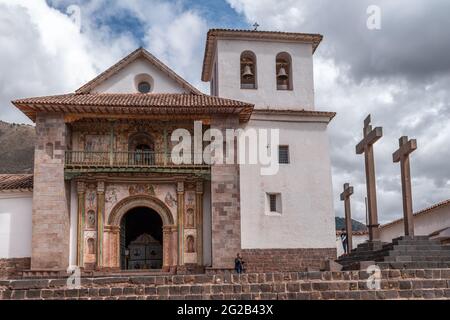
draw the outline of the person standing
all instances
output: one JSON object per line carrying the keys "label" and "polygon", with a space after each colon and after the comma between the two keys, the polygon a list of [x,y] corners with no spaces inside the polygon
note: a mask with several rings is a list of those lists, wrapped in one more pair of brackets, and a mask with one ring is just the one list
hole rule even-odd
{"label": "person standing", "polygon": [[244,269],[244,266],[245,262],[244,262],[240,253],[238,253],[235,259],[235,271],[239,274],[243,273]]}
{"label": "person standing", "polygon": [[348,239],[347,234],[345,229],[342,229],[340,235],[344,251],[344,254],[348,254]]}

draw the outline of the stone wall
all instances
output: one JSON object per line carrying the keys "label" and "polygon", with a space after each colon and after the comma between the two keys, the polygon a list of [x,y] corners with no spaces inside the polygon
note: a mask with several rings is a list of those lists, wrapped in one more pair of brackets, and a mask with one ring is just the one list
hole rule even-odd
{"label": "stone wall", "polygon": [[324,269],[324,264],[327,259],[336,260],[336,248],[312,248],[310,249],[246,249],[242,250],[242,254],[247,272],[263,272],[286,271],[294,271],[311,269],[314,270],[319,270]]}
{"label": "stone wall", "polygon": [[0,299],[144,299],[172,299],[176,300],[189,299],[201,299],[208,300],[212,299],[249,300],[271,299],[275,300],[296,299],[302,300],[323,299],[352,299],[359,300],[382,299],[450,299],[450,269],[435,269],[433,270],[382,270],[381,275],[380,288],[376,290],[368,288],[367,284],[368,274],[364,271],[332,272],[299,272],[267,273],[208,275],[136,276],[120,276],[105,278],[83,278],[81,282],[81,288],[71,289],[66,287],[66,279],[9,280],[0,282]]}
{"label": "stone wall", "polygon": [[[234,164],[215,164],[211,166],[211,195],[212,217],[212,266],[215,268],[228,268],[233,267],[236,254],[240,251],[241,245],[240,195],[239,182],[239,166],[235,160]],[[225,130],[230,129],[237,128],[239,124],[237,117],[220,118],[216,118],[211,121],[211,129],[217,129],[222,131],[225,140]],[[235,141],[235,150],[238,145]]]}
{"label": "stone wall", "polygon": [[16,258],[4,259],[0,259],[0,279],[16,277],[20,275],[20,271],[25,270],[30,268],[31,261],[32,260],[28,257],[24,258]]}
{"label": "stone wall", "polygon": [[66,269],[69,261],[69,217],[64,176],[64,167],[67,133],[63,114],[56,114],[38,113],[36,120],[36,130],[37,138],[35,152],[33,203],[32,228],[32,246],[31,269]]}

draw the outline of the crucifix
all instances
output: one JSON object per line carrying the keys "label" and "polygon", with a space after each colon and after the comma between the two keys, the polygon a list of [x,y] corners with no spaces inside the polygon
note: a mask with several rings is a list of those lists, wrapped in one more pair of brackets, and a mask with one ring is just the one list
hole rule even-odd
{"label": "crucifix", "polygon": [[402,192],[403,204],[404,226],[405,236],[414,236],[414,226],[412,204],[411,180],[410,169],[410,163],[409,156],[413,151],[417,149],[417,144],[416,139],[408,140],[408,136],[402,136],[399,140],[399,149],[393,153],[393,162],[395,163],[400,162],[401,172]]}
{"label": "crucifix", "polygon": [[260,25],[256,22],[253,24],[254,30],[254,31],[258,31],[257,30]]}
{"label": "crucifix", "polygon": [[350,253],[352,249],[352,225],[351,214],[350,197],[353,193],[353,187],[348,184],[350,183],[345,183],[343,187],[343,191],[340,195],[340,200],[344,201],[345,215],[345,224],[347,236],[347,253]]}
{"label": "crucifix", "polygon": [[369,241],[375,241],[379,240],[379,233],[378,226],[379,228],[377,209],[376,191],[375,168],[373,148],[373,144],[382,137],[382,127],[377,127],[372,130],[371,117],[369,114],[364,121],[363,138],[356,147],[356,154],[360,154],[364,153],[365,157],[365,163],[366,181],[368,205],[369,222],[368,226],[369,232]]}

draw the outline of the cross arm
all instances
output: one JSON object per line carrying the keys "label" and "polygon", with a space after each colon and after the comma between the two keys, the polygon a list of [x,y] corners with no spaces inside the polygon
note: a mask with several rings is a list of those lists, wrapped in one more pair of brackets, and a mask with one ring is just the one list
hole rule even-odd
{"label": "cross arm", "polygon": [[411,139],[399,147],[399,149],[393,153],[393,162],[395,163],[400,161],[402,157],[407,156],[411,153],[417,149],[417,143],[416,139]]}
{"label": "cross arm", "polygon": [[360,154],[364,153],[365,147],[373,144],[382,137],[383,133],[382,132],[382,127],[376,127],[366,136],[363,139],[356,147],[356,154]]}
{"label": "cross arm", "polygon": [[340,195],[340,199],[343,201],[347,198],[351,196],[353,193],[353,187],[346,183],[345,185],[344,183],[344,190]]}

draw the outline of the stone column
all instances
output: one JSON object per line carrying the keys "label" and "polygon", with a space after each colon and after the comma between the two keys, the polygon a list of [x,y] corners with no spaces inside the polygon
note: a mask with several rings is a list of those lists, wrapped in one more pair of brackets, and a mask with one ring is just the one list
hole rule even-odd
{"label": "stone column", "polygon": [[77,237],[77,266],[83,267],[84,234],[85,214],[85,192],[86,190],[84,182],[77,182],[78,205],[77,212],[78,210]]}
{"label": "stone column", "polygon": [[172,244],[173,240],[172,235],[175,227],[176,230],[176,226],[170,225],[166,225],[164,226],[163,227],[163,269],[164,271],[168,271],[170,270],[170,266],[172,266],[177,263],[176,262],[174,263],[172,258],[173,254],[173,250],[177,251],[177,246]]}
{"label": "stone column", "polygon": [[203,265],[203,181],[201,180],[202,181],[197,181],[196,188],[196,219],[195,219],[197,226],[197,264],[199,265]]}
{"label": "stone column", "polygon": [[[240,208],[239,169],[236,159],[236,153],[235,151],[234,163],[213,164],[211,167],[211,178],[212,228],[212,262],[213,268],[233,268],[235,255],[241,250],[241,231]],[[230,116],[228,117],[216,117],[211,120],[211,129],[217,129],[221,131],[225,140],[225,129],[235,129],[239,127],[239,121],[237,116]],[[237,141],[235,137],[233,150],[237,150]]]}
{"label": "stone column", "polygon": [[97,268],[101,268],[103,264],[103,228],[104,230],[103,222],[104,218],[105,198],[105,186],[103,181],[99,181],[97,184]]}
{"label": "stone column", "polygon": [[177,183],[177,208],[178,212],[177,213],[178,235],[178,265],[184,265],[184,197],[185,199],[184,192],[184,182],[181,181]]}
{"label": "stone column", "polygon": [[38,113],[36,119],[36,140],[34,160],[34,178],[32,224],[31,263],[31,269],[54,269],[65,270],[69,263],[69,242],[70,224],[68,208],[68,196],[64,176],[64,169],[67,131],[63,115],[51,113]]}
{"label": "stone column", "polygon": [[173,267],[177,265],[179,252],[178,251],[178,228],[175,224],[171,229],[172,230],[171,235],[169,253],[170,251],[170,260],[171,258],[170,266]]}
{"label": "stone column", "polygon": [[120,226],[106,225],[104,227],[104,237],[103,244],[104,242],[103,255],[103,267],[110,269],[120,269]]}

